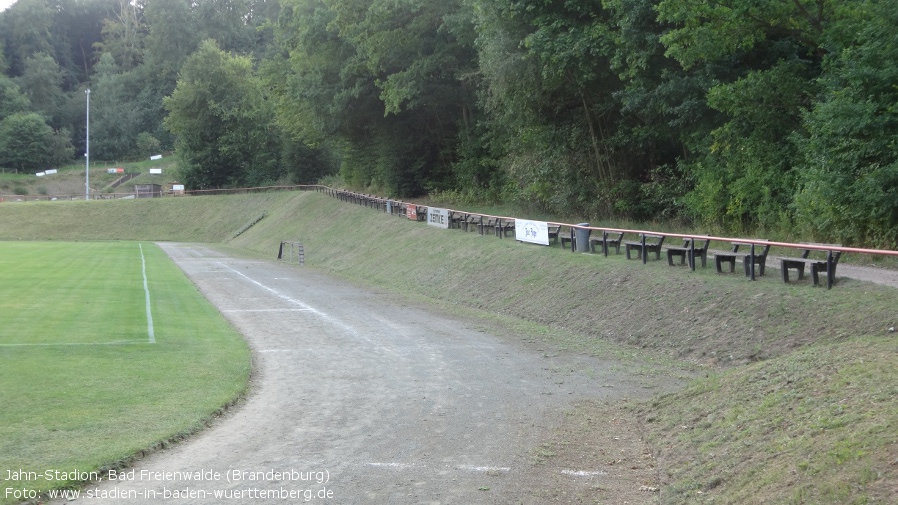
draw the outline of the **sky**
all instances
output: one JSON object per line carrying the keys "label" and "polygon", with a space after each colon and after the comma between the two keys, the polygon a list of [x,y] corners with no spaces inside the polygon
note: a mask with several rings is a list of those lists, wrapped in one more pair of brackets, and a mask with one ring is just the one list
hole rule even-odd
{"label": "sky", "polygon": [[11,5],[16,2],[14,1],[16,0],[0,0],[0,12],[1,12],[5,10]]}

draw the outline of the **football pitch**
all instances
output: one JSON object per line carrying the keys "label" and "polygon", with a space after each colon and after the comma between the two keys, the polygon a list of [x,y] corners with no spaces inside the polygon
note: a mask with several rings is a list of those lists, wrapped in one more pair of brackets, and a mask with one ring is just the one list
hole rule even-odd
{"label": "football pitch", "polygon": [[246,386],[251,368],[248,345],[155,244],[145,242],[0,242],[0,504],[15,503],[52,488],[68,487],[163,441],[173,440],[200,427],[218,409],[240,395]]}

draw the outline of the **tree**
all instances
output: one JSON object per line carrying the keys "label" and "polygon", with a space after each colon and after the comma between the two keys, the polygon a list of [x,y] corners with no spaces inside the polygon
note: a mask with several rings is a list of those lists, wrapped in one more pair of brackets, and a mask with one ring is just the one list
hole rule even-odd
{"label": "tree", "polygon": [[184,164],[185,184],[192,188],[211,188],[238,185],[252,185],[273,182],[279,177],[278,166],[279,137],[270,103],[265,99],[260,81],[254,74],[251,60],[247,57],[227,55],[213,40],[206,40],[184,64],[179,81],[172,95],[164,100],[168,114],[164,124],[177,137],[176,148]]}
{"label": "tree", "polygon": [[54,127],[62,127],[62,121],[60,108],[64,102],[65,98],[62,88],[63,74],[55,60],[49,54],[39,53],[25,59],[25,71],[17,80],[18,84],[36,110],[42,114]]}
{"label": "tree", "polygon": [[96,67],[91,93],[91,151],[96,159],[111,160],[124,159],[135,154],[137,136],[141,130],[141,112],[137,104],[133,99],[137,85],[134,74],[123,72],[109,53],[104,53]]}
{"label": "tree", "polygon": [[42,116],[36,113],[15,113],[2,119],[0,123],[0,165],[11,167],[15,169],[25,171],[41,170],[45,168],[57,159],[57,150],[61,147],[54,135],[53,131],[45,122]]}
{"label": "tree", "polygon": [[18,85],[11,79],[4,75],[0,74],[0,120],[15,113],[25,112],[31,110],[31,105],[26,95],[22,93]]}
{"label": "tree", "polygon": [[800,183],[796,201],[797,215],[802,228],[824,240],[837,240],[850,244],[863,244],[892,249],[898,247],[898,85],[898,31],[898,13],[890,1],[872,1],[864,4],[862,10],[838,27],[840,33],[850,34],[846,40],[832,40],[831,51],[824,63],[825,72],[819,79],[822,90],[820,98],[804,115],[805,134],[797,136],[802,158],[799,167]]}
{"label": "tree", "polygon": [[400,3],[381,0],[300,0],[284,2],[276,35],[286,57],[268,62],[266,76],[278,99],[279,123],[308,144],[327,142],[340,153],[344,178],[352,185],[379,185],[395,195],[411,195],[455,185],[451,164],[457,159],[459,128],[470,116],[470,108],[475,105],[475,94],[462,77],[475,69],[472,41],[465,39],[464,20],[459,18],[460,3],[453,1],[439,3],[416,0]]}
{"label": "tree", "polygon": [[826,51],[827,29],[847,14],[854,2],[838,2],[834,0],[796,0],[789,2],[761,0],[721,0],[713,2],[694,2],[683,0],[661,0],[657,7],[659,20],[673,26],[660,37],[669,55],[688,71],[704,71],[708,77],[706,92],[707,105],[721,113],[720,121],[709,134],[692,146],[696,155],[681,165],[695,181],[695,186],[686,200],[695,217],[707,225],[743,232],[758,228],[785,226],[790,220],[789,208],[796,186],[795,166],[799,155],[790,134],[801,129],[801,110],[810,106],[816,93],[821,60]]}
{"label": "tree", "polygon": [[591,215],[607,215],[613,212],[611,205],[629,180],[638,179],[646,165],[645,152],[622,143],[621,130],[630,119],[623,115],[618,93],[624,85],[612,66],[617,43],[611,11],[588,1],[524,3],[507,0],[481,0],[475,2],[480,70],[484,78],[483,104],[489,113],[489,125],[496,143],[502,147],[501,163],[517,187],[517,198],[553,211],[573,211]]}
{"label": "tree", "polygon": [[0,32],[4,37],[12,76],[18,76],[24,71],[26,59],[38,53],[52,54],[54,47],[52,31],[54,25],[53,12],[48,0],[19,0],[2,14],[2,24]]}
{"label": "tree", "polygon": [[143,19],[143,15],[137,3],[124,0],[120,0],[117,9],[109,13],[110,17],[104,19],[102,31],[103,40],[93,45],[99,52],[112,55],[115,61],[123,70],[128,71],[138,66],[142,57],[144,40],[146,33],[146,25]]}

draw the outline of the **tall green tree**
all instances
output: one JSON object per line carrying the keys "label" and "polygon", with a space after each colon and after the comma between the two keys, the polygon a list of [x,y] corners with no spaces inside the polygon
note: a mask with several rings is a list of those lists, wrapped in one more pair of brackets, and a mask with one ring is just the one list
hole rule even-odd
{"label": "tall green tree", "polygon": [[535,202],[552,211],[567,210],[591,215],[612,213],[610,204],[627,181],[639,177],[642,153],[621,143],[621,130],[625,121],[617,95],[624,85],[612,66],[616,44],[611,11],[592,1],[575,1],[560,3],[523,3],[504,0],[476,0],[479,62],[484,81],[483,102],[490,114],[490,128],[505,152],[501,162],[518,188],[518,196],[522,201]]}
{"label": "tall green tree", "polygon": [[280,176],[278,163],[279,137],[274,121],[274,112],[264,94],[260,81],[254,74],[252,61],[248,57],[228,55],[212,40],[206,40],[184,64],[179,81],[172,95],[164,100],[168,114],[164,124],[177,137],[176,148],[184,164],[182,171],[187,186],[191,188],[213,188],[240,185],[253,185],[274,182]]}
{"label": "tall green tree", "polygon": [[10,115],[0,120],[0,166],[12,167],[18,171],[37,171],[52,167],[62,160],[71,159],[71,145],[68,141],[66,132],[55,133],[46,123],[41,115],[33,112],[23,112]]}
{"label": "tall green tree", "polygon": [[660,37],[668,52],[687,71],[705,71],[710,78],[706,92],[707,105],[721,113],[721,122],[703,139],[699,138],[692,148],[697,154],[682,165],[696,183],[687,201],[697,221],[731,230],[747,231],[760,227],[779,227],[790,221],[789,207],[796,187],[795,165],[798,159],[797,149],[790,137],[791,133],[801,128],[801,111],[810,106],[815,95],[822,57],[826,52],[827,28],[844,16],[854,2],[839,2],[835,0],[797,0],[790,2],[759,0],[725,0],[698,3],[685,0],[661,0],[657,7],[660,20],[673,26]]}
{"label": "tall green tree", "polygon": [[53,35],[54,23],[54,12],[48,0],[19,0],[0,16],[0,36],[4,37],[10,68],[11,76],[19,76],[25,71],[25,60],[39,53],[53,55],[55,44]]}
{"label": "tall green tree", "polygon": [[893,249],[898,247],[898,30],[898,11],[891,2],[877,0],[864,3],[854,16],[843,21],[838,34],[847,34],[847,39],[833,38],[829,47],[833,49],[824,62],[825,71],[820,80],[822,92],[815,105],[804,114],[804,134],[797,136],[802,156],[799,166],[800,184],[796,202],[797,216],[803,228],[822,240],[837,240],[845,243],[869,245]]}
{"label": "tall green tree", "polygon": [[126,71],[133,69],[138,66],[143,55],[144,40],[146,35],[146,24],[143,18],[143,12],[138,3],[123,0],[119,0],[119,4],[115,10],[109,13],[109,17],[104,19],[102,31],[102,41],[96,42],[94,46],[98,52],[111,55],[119,67]]}
{"label": "tall green tree", "polygon": [[91,90],[91,153],[96,159],[107,160],[122,160],[136,154],[137,137],[141,130],[141,113],[138,102],[134,98],[137,85],[135,73],[123,72],[110,53],[103,53],[96,67]]}
{"label": "tall green tree", "polygon": [[44,116],[49,123],[55,127],[63,127],[60,109],[66,99],[62,88],[63,78],[63,73],[53,57],[45,53],[39,53],[25,59],[25,71],[17,80],[19,86],[28,97],[34,108]]}
{"label": "tall green tree", "polygon": [[26,95],[22,93],[18,85],[15,81],[4,75],[0,74],[0,120],[15,113],[26,112],[30,111],[31,105]]}
{"label": "tall green tree", "polygon": [[418,194],[429,188],[449,187],[455,184],[451,167],[456,158],[459,126],[474,103],[473,90],[467,88],[461,76],[472,71],[474,54],[470,42],[460,37],[459,4],[453,1],[440,3],[419,1],[395,2],[372,0],[363,2],[336,0],[297,0],[283,3],[277,34],[285,58],[269,63],[268,79],[278,98],[279,122],[307,143],[327,141],[341,153],[343,175],[351,183],[359,185],[377,184],[398,195]]}

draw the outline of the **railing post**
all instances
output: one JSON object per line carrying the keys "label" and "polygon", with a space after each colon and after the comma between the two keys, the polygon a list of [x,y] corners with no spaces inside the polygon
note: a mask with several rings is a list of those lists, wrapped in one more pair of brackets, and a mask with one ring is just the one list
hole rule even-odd
{"label": "railing post", "polygon": [[641,234],[641,251],[643,265],[647,263],[646,245],[645,246],[646,239],[645,234]]}
{"label": "railing post", "polygon": [[832,267],[833,263],[832,250],[827,250],[827,290],[831,289],[832,285],[833,277]]}
{"label": "railing post", "polygon": [[750,246],[750,278],[752,281],[756,280],[755,277],[755,245],[753,242]]}
{"label": "railing post", "polygon": [[695,271],[695,239],[690,239],[690,250],[689,255],[690,267],[692,271]]}

